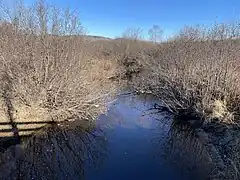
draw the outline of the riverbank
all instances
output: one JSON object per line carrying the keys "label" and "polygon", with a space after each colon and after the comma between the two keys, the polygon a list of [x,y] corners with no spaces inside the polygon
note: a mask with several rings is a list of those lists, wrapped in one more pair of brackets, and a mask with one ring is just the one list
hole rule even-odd
{"label": "riverbank", "polygon": [[156,104],[155,109],[170,112],[174,118],[174,123],[189,127],[199,138],[203,137],[202,142],[206,147],[218,170],[218,175],[214,178],[219,179],[229,178],[232,179],[239,179],[239,163],[235,155],[239,152],[238,144],[239,124],[240,111],[239,102],[240,93],[239,88],[240,76],[239,72],[240,42],[239,26],[237,23],[233,24],[216,24],[212,27],[203,29],[199,28],[188,28],[184,29],[174,38],[158,45],[154,48],[143,49],[133,55],[128,56],[131,61],[129,64],[120,62],[132,76],[126,74],[131,88],[138,93],[149,94],[154,96],[163,102],[161,105]]}
{"label": "riverbank", "polygon": [[[0,31],[1,35],[0,40],[0,116],[0,137],[16,137],[29,135],[45,126],[54,122],[70,121],[79,120],[77,121],[88,120],[90,124],[95,120],[98,115],[106,111],[106,105],[112,98],[121,85],[118,81],[112,81],[111,78],[116,76],[118,67],[116,60],[112,57],[106,57],[100,56],[96,51],[94,55],[89,51],[94,50],[93,44],[92,44],[81,36],[84,32],[83,27],[79,24],[73,23],[80,23],[78,15],[73,12],[70,15],[64,14],[67,9],[57,9],[39,0],[37,4],[30,8],[22,4],[20,9],[18,9],[19,16],[14,19],[3,19],[0,24]],[[59,24],[68,22],[68,27],[60,27],[54,30],[55,26],[51,27],[46,24],[50,21]],[[54,14],[57,16],[43,18],[39,10],[47,14]],[[33,16],[37,17],[40,21],[31,21]],[[12,8],[5,11],[10,13]],[[2,4],[3,10],[5,14],[4,4]]]}

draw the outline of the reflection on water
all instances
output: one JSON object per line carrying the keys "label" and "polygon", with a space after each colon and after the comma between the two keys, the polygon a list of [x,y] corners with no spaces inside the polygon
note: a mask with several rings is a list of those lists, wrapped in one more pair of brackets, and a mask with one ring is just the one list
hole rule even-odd
{"label": "reflection on water", "polygon": [[111,107],[107,115],[101,116],[97,124],[103,128],[108,142],[107,148],[109,152],[102,166],[98,170],[94,170],[91,168],[87,169],[85,178],[88,180],[109,180],[116,179],[114,180],[133,179],[162,179],[179,180],[184,178],[179,170],[166,161],[165,152],[165,146],[169,139],[169,131],[171,127],[171,122],[170,117],[154,113],[154,110],[150,110],[155,102],[160,104],[150,97],[146,96],[141,97],[137,96],[122,96]]}
{"label": "reflection on water", "polygon": [[98,180],[149,179],[153,180],[158,178],[162,180],[167,179],[173,180],[192,179],[192,173],[185,172],[195,172],[194,180],[199,177],[197,173],[201,173],[204,168],[200,165],[202,161],[207,162],[207,157],[202,156],[205,150],[195,151],[202,149],[200,143],[196,143],[195,138],[191,135],[177,131],[178,128],[171,126],[171,116],[163,113],[160,114],[152,109],[154,103],[159,103],[154,98],[147,96],[138,96],[130,95],[119,97],[117,101],[110,105],[108,113],[100,116],[96,123],[96,127],[93,129],[84,130],[77,125],[72,125],[68,128],[56,125],[53,125],[43,130],[24,142],[23,144],[11,147],[5,152],[0,155],[0,179],[75,179]]}
{"label": "reflection on water", "polygon": [[84,162],[87,159],[92,162],[96,162],[102,158],[103,158],[104,148],[104,139],[95,134],[85,131],[78,127],[70,128],[62,128],[54,124],[53,126],[49,127],[35,135],[29,140],[28,140],[22,145],[12,147],[0,156],[1,160],[0,173],[0,179],[56,179],[60,180],[71,179],[81,179],[84,174],[83,168]]}
{"label": "reflection on water", "polygon": [[164,151],[164,155],[167,162],[173,167],[177,168],[181,172],[181,176],[187,179],[197,179],[201,180],[203,179],[207,179],[211,176],[218,172],[215,172],[216,168],[210,158],[209,153],[206,148],[201,141],[197,136],[196,132],[190,130],[187,126],[182,125],[178,125],[174,124],[176,125],[172,125],[167,137],[167,141],[165,142]]}

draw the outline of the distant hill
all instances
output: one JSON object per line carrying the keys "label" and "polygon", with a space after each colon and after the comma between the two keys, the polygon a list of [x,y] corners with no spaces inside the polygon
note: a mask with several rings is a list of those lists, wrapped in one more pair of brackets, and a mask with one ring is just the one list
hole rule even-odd
{"label": "distant hill", "polygon": [[112,39],[107,37],[100,36],[88,35],[84,35],[82,36],[89,40],[93,41],[104,40],[110,41],[114,39]]}

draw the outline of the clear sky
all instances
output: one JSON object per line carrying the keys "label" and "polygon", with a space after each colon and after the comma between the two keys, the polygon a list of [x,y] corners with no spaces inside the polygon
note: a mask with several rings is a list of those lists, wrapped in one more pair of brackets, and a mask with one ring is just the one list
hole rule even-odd
{"label": "clear sky", "polygon": [[[80,11],[83,25],[89,30],[89,34],[113,37],[120,36],[125,29],[129,27],[139,27],[146,31],[153,25],[158,25],[164,29],[165,35],[169,35],[185,25],[207,24],[212,23],[215,21],[228,21],[240,18],[240,0],[67,0],[46,0],[49,2],[63,7],[66,6],[70,6],[70,8],[77,9]],[[26,3],[30,3],[35,0],[25,0]]]}

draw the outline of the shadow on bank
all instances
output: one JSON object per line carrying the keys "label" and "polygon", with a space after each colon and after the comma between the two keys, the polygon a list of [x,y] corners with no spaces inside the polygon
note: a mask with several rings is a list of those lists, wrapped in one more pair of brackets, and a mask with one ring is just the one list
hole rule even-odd
{"label": "shadow on bank", "polygon": [[22,140],[27,139],[25,138],[31,137],[31,134],[42,129],[43,127],[44,126],[49,125],[53,125],[54,123],[55,122],[46,121],[42,121],[40,122],[12,122],[14,123],[8,122],[0,122],[0,152],[3,152],[11,146],[14,145],[20,144]]}

